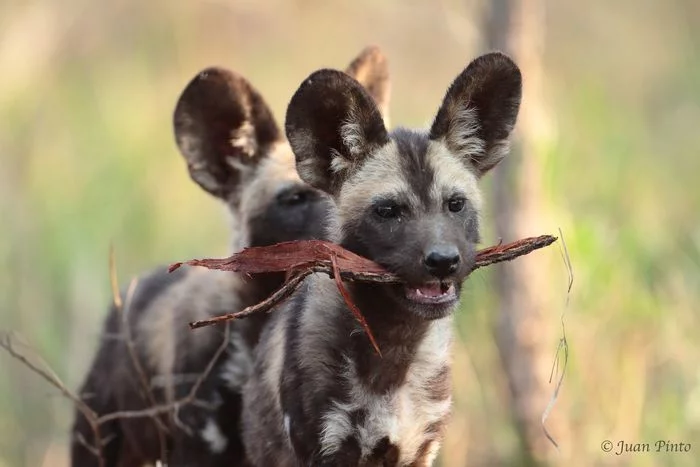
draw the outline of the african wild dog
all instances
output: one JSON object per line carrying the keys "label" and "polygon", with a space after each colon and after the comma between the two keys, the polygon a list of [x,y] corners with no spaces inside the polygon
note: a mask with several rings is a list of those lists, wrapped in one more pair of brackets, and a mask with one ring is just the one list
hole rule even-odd
{"label": "african wild dog", "polygon": [[[174,128],[178,147],[185,158],[192,178],[209,193],[224,201],[232,213],[234,224],[234,251],[250,245],[266,245],[293,239],[320,238],[324,233],[324,223],[333,205],[328,196],[302,182],[297,175],[291,150],[261,95],[241,75],[219,68],[210,68],[197,75],[184,90],[174,113]],[[125,306],[122,315],[112,308],[106,320],[99,350],[80,392],[85,401],[98,415],[127,410],[138,410],[151,406],[136,371],[124,339],[124,322],[128,326],[138,359],[143,367],[154,398],[159,404],[177,400],[188,394],[197,378],[222,344],[225,327],[189,331],[187,323],[192,320],[238,310],[261,300],[283,282],[280,274],[260,275],[245,279],[237,275],[198,268],[184,268],[171,274],[160,268],[140,277],[132,297],[121,296]],[[193,465],[243,465],[243,457],[239,429],[241,387],[252,367],[251,352],[257,341],[265,315],[228,325],[229,339],[226,350],[197,394],[198,404],[186,406],[162,418],[167,430],[168,462],[170,466]],[[161,445],[154,422],[147,418],[114,420],[101,426],[106,466],[139,466],[162,458]],[[362,82],[380,106],[386,108],[389,97],[388,73],[384,56],[378,48],[370,47],[354,60],[346,72]],[[72,466],[98,465],[97,458],[85,446],[94,442],[91,429],[81,414],[76,412],[72,446]]]}
{"label": "african wild dog", "polygon": [[332,195],[337,205],[332,238],[348,249],[375,261],[402,278],[404,285],[348,283],[347,288],[372,329],[383,356],[378,356],[345,304],[333,280],[322,274],[311,275],[296,294],[274,314],[262,333],[253,373],[243,390],[243,440],[250,459],[257,466],[323,465],[328,466],[420,466],[432,464],[440,445],[451,404],[451,372],[450,363],[451,319],[462,285],[472,265],[479,236],[479,215],[482,203],[477,181],[508,153],[508,139],[517,118],[521,94],[521,76],[518,68],[507,56],[495,52],[475,59],[452,83],[428,132],[400,129],[388,133],[376,106],[358,83],[339,72],[325,69],[314,73],[303,82],[289,104],[285,130],[296,157],[297,169],[305,182]]}

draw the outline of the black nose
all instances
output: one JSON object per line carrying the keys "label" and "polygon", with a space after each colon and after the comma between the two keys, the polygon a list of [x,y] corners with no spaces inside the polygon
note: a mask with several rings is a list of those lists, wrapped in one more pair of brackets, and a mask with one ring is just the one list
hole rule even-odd
{"label": "black nose", "polygon": [[456,271],[460,261],[460,257],[459,252],[455,246],[446,245],[433,248],[424,258],[424,263],[429,272],[433,275],[440,278],[448,276]]}

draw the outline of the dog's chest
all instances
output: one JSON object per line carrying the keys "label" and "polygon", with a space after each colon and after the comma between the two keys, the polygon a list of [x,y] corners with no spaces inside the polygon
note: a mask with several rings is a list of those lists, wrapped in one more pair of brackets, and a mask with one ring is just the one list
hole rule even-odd
{"label": "dog's chest", "polygon": [[442,424],[449,414],[451,403],[449,388],[449,370],[446,366],[447,362],[439,360],[431,362],[414,362],[403,385],[384,394],[372,393],[357,380],[356,374],[350,363],[345,377],[351,388],[344,402],[334,402],[322,417],[321,450],[327,454],[335,453],[348,438],[354,439],[360,447],[362,461],[384,456],[395,457],[397,465],[408,465],[420,458],[426,461],[420,465],[430,465],[439,445]]}

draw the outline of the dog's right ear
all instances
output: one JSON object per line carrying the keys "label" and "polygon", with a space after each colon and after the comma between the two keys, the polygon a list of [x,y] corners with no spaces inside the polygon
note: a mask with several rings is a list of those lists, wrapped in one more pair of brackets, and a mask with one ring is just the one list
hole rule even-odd
{"label": "dog's right ear", "polygon": [[380,113],[373,99],[357,81],[345,73],[336,70],[324,69],[311,74],[302,84],[292,98],[287,110],[285,127],[287,136],[296,158],[296,166],[300,176],[305,182],[332,195],[336,195],[340,185],[349,176],[362,160],[389,141],[387,132]]}
{"label": "dog's right ear", "polygon": [[231,71],[219,68],[208,68],[200,73],[187,85],[176,106],[173,121],[176,141],[180,151],[186,160],[191,178],[212,195],[228,201],[235,195],[242,180],[267,154],[270,146],[282,139],[282,135],[269,108],[260,94],[246,79]]}
{"label": "dog's right ear", "polygon": [[509,138],[517,119],[521,100],[522,88],[521,72],[512,59],[501,53],[495,52],[482,55],[471,62],[463,72],[453,81],[446,94],[430,130],[430,139],[435,140],[442,140],[451,151],[473,169],[479,178],[500,162],[509,151]]}
{"label": "dog's right ear", "polygon": [[389,126],[388,114],[391,90],[388,65],[388,61],[386,57],[379,47],[375,46],[368,46],[353,60],[345,71],[345,73],[351,76],[361,84],[373,98],[384,120],[386,128]]}

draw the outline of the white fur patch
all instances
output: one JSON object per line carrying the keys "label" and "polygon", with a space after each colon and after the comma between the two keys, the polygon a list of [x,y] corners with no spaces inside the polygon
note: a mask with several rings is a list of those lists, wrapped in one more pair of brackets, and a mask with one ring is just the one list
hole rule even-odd
{"label": "white fur patch", "polygon": [[448,148],[457,156],[468,159],[479,173],[484,173],[493,167],[507,155],[510,149],[510,141],[506,139],[491,142],[491,147],[487,153],[485,141],[476,135],[480,128],[480,124],[477,113],[477,109],[472,108],[460,108],[454,115],[450,123],[448,131],[443,139]]}
{"label": "white fur patch", "polygon": [[441,443],[437,440],[435,440],[430,443],[425,459],[424,467],[428,467],[432,466],[439,452],[440,447]]}
{"label": "white fur patch", "polygon": [[227,357],[220,371],[220,377],[227,385],[231,389],[235,391],[240,391],[249,378],[253,367],[253,357],[251,349],[247,346],[242,337],[238,332],[232,332],[229,345],[226,352]]}
{"label": "white fur patch", "polygon": [[460,108],[454,115],[450,122],[448,131],[445,137],[449,148],[460,156],[478,155],[482,155],[485,149],[485,141],[476,135],[480,128],[479,120],[476,109],[472,108]]}
{"label": "white fur patch", "polygon": [[[301,179],[313,186],[317,186],[322,185],[325,181],[326,174],[321,160],[314,154],[314,136],[310,130],[306,129],[297,129],[290,137],[291,148],[294,148],[294,153],[300,155],[300,159],[296,163],[296,170]],[[295,161],[294,156],[291,161]]]}
{"label": "white fur patch", "polygon": [[[432,323],[430,328],[417,350],[414,361],[409,368],[405,384],[397,389],[382,395],[374,394],[364,388],[357,375],[353,362],[347,360],[343,377],[352,389],[349,395],[349,401],[344,403],[335,402],[331,408],[322,416],[321,451],[326,455],[337,452],[346,438],[351,435],[357,436],[360,445],[362,458],[366,457],[383,437],[388,436],[391,443],[399,448],[401,465],[410,464],[416,457],[421,447],[427,440],[425,431],[428,426],[443,419],[449,414],[451,406],[451,398],[435,401],[431,399],[431,389],[428,384],[449,362],[452,319],[446,318]],[[353,426],[350,419],[350,413],[363,408],[368,415],[360,426]],[[439,444],[437,439],[433,448],[437,450]]]}
{"label": "white fur patch", "polygon": [[360,155],[364,150],[367,143],[363,128],[354,113],[351,113],[348,119],[341,125],[340,134],[344,145],[349,151],[350,155],[354,157]]}
{"label": "white fur patch", "polygon": [[286,319],[282,317],[273,323],[273,327],[269,331],[270,333],[265,343],[266,346],[260,351],[265,353],[267,363],[262,378],[264,383],[269,389],[271,393],[276,395],[276,405],[280,408],[279,393],[280,381],[284,363],[286,338],[285,331]]}
{"label": "white fur patch", "polygon": [[492,164],[494,165],[501,160],[510,152],[510,148],[511,142],[509,139],[502,139],[493,143],[488,157]]}
{"label": "white fur patch", "polygon": [[230,144],[233,148],[238,149],[247,157],[253,157],[256,153],[258,149],[258,145],[255,136],[255,129],[251,123],[246,119],[240,127],[231,131],[230,138]]}
{"label": "white fur patch", "polygon": [[333,173],[337,174],[347,170],[351,167],[351,163],[343,156],[337,151],[332,149],[331,154],[330,168]]}
{"label": "white fur patch", "polygon": [[208,419],[204,428],[201,432],[201,436],[209,445],[212,452],[217,454],[223,452],[228,444],[228,440],[221,431],[218,425],[212,418]]}
{"label": "white fur patch", "polygon": [[351,110],[349,117],[340,125],[340,134],[343,144],[347,150],[350,157],[348,158],[335,149],[331,150],[330,170],[335,174],[338,174],[347,170],[352,166],[354,160],[365,151],[367,143],[363,128],[359,122],[354,112]]}
{"label": "white fur patch", "polygon": [[284,431],[289,441],[290,439],[290,419],[289,415],[285,413],[283,419]]}

